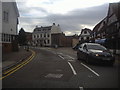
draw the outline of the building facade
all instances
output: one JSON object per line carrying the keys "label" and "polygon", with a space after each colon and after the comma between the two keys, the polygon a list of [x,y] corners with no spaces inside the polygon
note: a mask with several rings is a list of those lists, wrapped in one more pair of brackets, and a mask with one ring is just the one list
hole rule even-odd
{"label": "building facade", "polygon": [[32,33],[30,32],[25,32],[26,36],[26,38],[28,45],[32,46]]}
{"label": "building facade", "polygon": [[91,39],[92,35],[92,31],[90,29],[86,28],[84,29],[82,29],[81,34],[79,36],[79,42],[88,41]]}
{"label": "building facade", "polygon": [[1,8],[0,9],[0,14],[1,12],[0,20],[1,22],[0,23],[2,27],[2,29],[0,31],[0,38],[2,45],[3,53],[6,52],[16,51],[18,48],[16,39],[17,35],[17,29],[18,21],[19,13],[17,7],[16,2],[0,2],[0,7],[3,7]]}
{"label": "building facade", "polygon": [[100,37],[98,38],[102,39],[106,39],[106,42],[105,43],[107,48],[114,49],[116,50],[117,48],[117,50],[120,49],[119,45],[120,47],[120,2],[117,3],[110,3],[109,6],[107,16],[99,23],[95,26],[93,30],[94,36],[94,38]]}
{"label": "building facade", "polygon": [[52,26],[41,27],[43,26],[39,27],[36,27],[33,32],[32,37],[34,47],[35,46],[52,46],[52,38],[51,40],[52,36],[53,35],[57,34],[62,33],[60,27],[58,23],[57,27],[54,22]]}

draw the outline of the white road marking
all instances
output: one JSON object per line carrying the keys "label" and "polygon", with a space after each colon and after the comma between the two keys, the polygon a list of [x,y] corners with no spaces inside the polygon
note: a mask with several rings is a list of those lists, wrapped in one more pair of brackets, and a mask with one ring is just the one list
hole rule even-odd
{"label": "white road marking", "polygon": [[68,55],[65,55],[72,59],[76,59]]}
{"label": "white road marking", "polygon": [[69,61],[68,63],[72,70],[74,75],[78,75],[77,74],[75,70]]}
{"label": "white road marking", "polygon": [[57,55],[61,58],[63,59],[65,58],[60,55]]}
{"label": "white road marking", "polygon": [[83,87],[78,87],[81,89],[79,90],[83,90]]}
{"label": "white road marking", "polygon": [[47,75],[46,74],[45,78],[60,78],[64,75],[62,74],[53,74],[51,73]]}
{"label": "white road marking", "polygon": [[90,68],[86,65],[82,63],[80,64],[82,65],[88,69],[95,74],[95,75],[100,76],[100,75]]}
{"label": "white road marking", "polygon": [[75,62],[75,60],[69,60],[67,61]]}

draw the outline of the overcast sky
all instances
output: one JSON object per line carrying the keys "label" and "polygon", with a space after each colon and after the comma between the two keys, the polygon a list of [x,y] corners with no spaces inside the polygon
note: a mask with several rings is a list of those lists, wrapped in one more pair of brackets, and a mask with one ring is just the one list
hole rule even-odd
{"label": "overcast sky", "polygon": [[113,2],[117,2],[120,0],[16,0],[17,2],[18,7],[20,15],[19,20],[19,29],[22,27],[25,31],[29,32],[33,32],[33,28],[34,29],[36,25],[41,26],[50,26],[54,23],[59,24],[61,28],[62,31],[67,35],[79,34],[82,28],[88,28],[92,30],[95,25],[100,21],[107,15],[109,3]]}

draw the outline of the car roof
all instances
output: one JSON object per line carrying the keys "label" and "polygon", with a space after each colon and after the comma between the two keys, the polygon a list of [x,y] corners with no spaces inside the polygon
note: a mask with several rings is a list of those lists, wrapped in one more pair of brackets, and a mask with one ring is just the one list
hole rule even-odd
{"label": "car roof", "polygon": [[101,44],[95,43],[85,43],[83,44],[90,45],[99,45]]}

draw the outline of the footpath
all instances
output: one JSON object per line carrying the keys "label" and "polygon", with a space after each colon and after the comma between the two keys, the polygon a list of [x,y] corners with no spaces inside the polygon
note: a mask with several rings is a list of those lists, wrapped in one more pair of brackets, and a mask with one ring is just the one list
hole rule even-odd
{"label": "footpath", "polygon": [[5,54],[2,55],[2,70],[9,68],[14,65],[27,58],[32,54],[30,51],[26,51],[23,47],[20,47],[18,52],[13,52]]}

